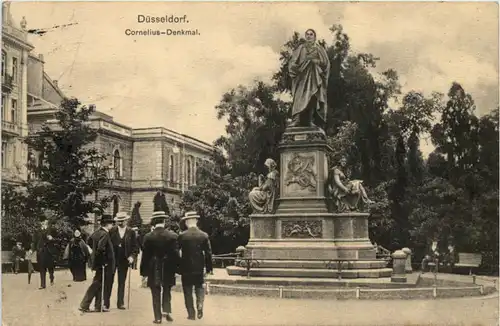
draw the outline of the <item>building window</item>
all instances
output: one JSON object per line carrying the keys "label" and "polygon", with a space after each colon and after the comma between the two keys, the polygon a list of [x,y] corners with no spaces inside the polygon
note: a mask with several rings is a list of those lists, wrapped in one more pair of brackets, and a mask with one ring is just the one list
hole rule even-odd
{"label": "building window", "polygon": [[6,168],[7,166],[7,141],[2,141],[1,154],[1,162],[2,168]]}
{"label": "building window", "polygon": [[7,97],[3,96],[1,98],[1,117],[2,121],[5,121],[6,119],[6,98]]}
{"label": "building window", "polygon": [[173,155],[170,155],[169,164],[169,181],[172,182],[174,181],[174,159]]}
{"label": "building window", "polygon": [[114,177],[114,178],[118,179],[121,178],[122,174],[122,159],[120,153],[118,149],[117,148],[114,152],[113,157]]}
{"label": "building window", "polygon": [[18,62],[17,58],[13,57],[12,60],[12,77],[14,82],[17,82],[18,78],[17,79],[18,67]]}
{"label": "building window", "polygon": [[187,163],[187,185],[189,186],[191,182],[191,162],[188,158]]}
{"label": "building window", "polygon": [[11,122],[15,124],[16,122],[17,124],[17,101],[16,99],[12,99],[11,104]]}
{"label": "building window", "polygon": [[197,184],[198,178],[198,161],[195,161],[194,179],[194,184]]}
{"label": "building window", "polygon": [[6,52],[2,50],[2,54],[1,71],[2,77],[4,77],[6,72]]}

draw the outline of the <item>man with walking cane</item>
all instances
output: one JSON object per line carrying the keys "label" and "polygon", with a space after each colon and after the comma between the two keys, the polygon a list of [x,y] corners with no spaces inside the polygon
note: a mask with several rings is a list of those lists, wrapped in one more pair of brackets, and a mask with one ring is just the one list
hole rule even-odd
{"label": "man with walking cane", "polygon": [[[126,221],[131,217],[125,212],[117,212],[115,219],[117,225],[110,230],[110,237],[112,242],[115,255],[116,266],[111,281],[111,288],[113,283],[115,273],[117,272],[118,276],[117,303],[117,308],[122,310],[126,309],[124,304],[125,290],[125,286],[127,275],[128,274],[130,279],[130,268],[136,259],[139,252],[139,245],[135,231],[126,225]],[[110,297],[106,299],[109,301]],[[109,294],[111,296],[111,290]]]}
{"label": "man with walking cane", "polygon": [[175,275],[178,270],[179,262],[179,256],[177,238],[177,234],[169,230],[165,229],[165,220],[168,216],[162,211],[158,211],[153,213],[151,224],[154,225],[153,231],[147,234],[144,239],[143,250],[140,268],[141,276],[147,277],[147,285],[151,288],[154,317],[153,323],[158,324],[162,322],[162,307],[167,321],[172,322],[171,292],[171,288],[175,285],[176,279]]}
{"label": "man with walking cane", "polygon": [[109,234],[109,232],[113,225],[114,221],[110,215],[103,215],[100,222],[101,227],[92,234],[88,241],[89,245],[92,249],[91,262],[91,267],[95,272],[94,277],[80,304],[79,310],[83,312],[90,312],[89,308],[92,301],[95,298],[94,306],[96,311],[105,312],[109,311],[109,302],[106,302],[106,298],[111,289],[110,287],[111,281],[115,267],[115,256],[112,243]]}
{"label": "man with walking cane", "polygon": [[199,215],[195,212],[187,212],[180,222],[185,224],[186,230],[181,233],[178,238],[181,254],[181,265],[180,265],[182,285],[184,294],[185,305],[188,313],[188,319],[192,320],[196,320],[193,298],[193,286],[195,291],[196,297],[197,316],[199,320],[203,317],[204,289],[204,267],[207,274],[212,274],[212,255],[210,241],[208,235],[197,227],[197,222]]}

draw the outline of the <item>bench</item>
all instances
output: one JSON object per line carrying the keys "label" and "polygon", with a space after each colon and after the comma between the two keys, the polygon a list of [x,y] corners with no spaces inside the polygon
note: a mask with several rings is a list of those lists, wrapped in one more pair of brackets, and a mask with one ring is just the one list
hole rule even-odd
{"label": "bench", "polygon": [[482,260],[482,256],[481,254],[473,253],[458,253],[458,262],[453,266],[460,268],[469,268],[469,275],[473,274],[472,273],[472,269],[474,268],[478,268],[481,264]]}
{"label": "bench", "polygon": [[1,259],[2,269],[2,271],[5,266],[6,268],[6,270],[10,272],[13,272],[14,267],[13,260],[13,252],[11,251],[2,251]]}

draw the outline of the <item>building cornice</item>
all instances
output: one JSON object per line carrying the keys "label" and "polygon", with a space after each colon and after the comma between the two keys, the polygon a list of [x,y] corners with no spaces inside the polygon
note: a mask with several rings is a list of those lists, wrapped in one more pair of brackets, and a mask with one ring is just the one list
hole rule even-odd
{"label": "building cornice", "polygon": [[[12,29],[15,27],[7,26],[2,26],[2,41],[3,43],[6,39],[7,40],[19,46],[28,51],[34,50],[34,46],[29,43],[25,40],[23,40],[10,33],[9,28]],[[19,31],[20,34],[23,31]]]}
{"label": "building cornice", "polygon": [[135,141],[167,140],[171,142],[186,146],[209,153],[213,152],[213,147],[207,143],[196,139],[190,136],[184,135],[168,129],[161,127],[156,127],[154,128],[138,128],[132,130],[132,134]]}

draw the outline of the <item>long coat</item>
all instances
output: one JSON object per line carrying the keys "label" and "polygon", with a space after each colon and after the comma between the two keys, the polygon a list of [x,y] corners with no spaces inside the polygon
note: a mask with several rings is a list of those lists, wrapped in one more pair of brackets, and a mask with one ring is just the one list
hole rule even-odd
{"label": "long coat", "polygon": [[[139,244],[136,233],[135,231],[128,227],[126,227],[124,238],[124,250],[125,258],[132,257],[136,259],[139,252]],[[118,253],[118,248],[120,244],[121,240],[118,227],[117,225],[110,230],[109,234],[114,247],[115,255],[119,254]],[[120,258],[116,256],[116,259]]]}
{"label": "long coat", "polygon": [[[311,44],[303,43],[296,48],[293,52],[289,64],[289,73],[292,80],[292,94],[293,98],[292,113],[292,117],[304,111],[308,106],[313,96],[316,95],[315,117],[323,123],[326,121],[327,97],[327,92],[330,69],[330,62],[325,49],[317,43]],[[316,64],[314,60],[318,61]]]}
{"label": "long coat", "polygon": [[[72,261],[76,259],[80,260],[80,258],[83,263],[86,263],[90,255],[90,253],[88,248],[85,242],[81,238],[77,238],[75,237],[70,240],[65,249],[63,260],[68,260],[71,265]],[[75,246],[79,247],[81,256],[77,257],[73,257],[72,247],[73,247]]]}
{"label": "long coat", "polygon": [[113,271],[116,265],[114,251],[110,236],[108,231],[103,228],[99,228],[89,237],[88,242],[89,246],[92,248],[91,261],[91,266],[92,270],[97,270],[104,266],[108,266]]}
{"label": "long coat", "polygon": [[210,242],[208,234],[196,227],[191,227],[179,235],[179,244],[181,251],[181,258],[180,271],[183,276],[194,275],[203,275],[205,267],[207,273],[212,272],[212,254]]}
{"label": "long coat", "polygon": [[144,239],[142,256],[140,268],[140,275],[148,277],[147,285],[150,287],[165,286],[174,286],[176,280],[175,275],[178,270],[180,257],[178,249],[177,234],[162,227],[157,227],[151,232],[145,235]]}
{"label": "long coat", "polygon": [[[34,234],[33,239],[31,246],[31,250],[37,253],[37,261],[38,265],[48,268],[50,267],[54,267],[56,261],[58,257],[58,252],[55,246],[55,242],[53,232],[51,229],[47,229],[38,231]],[[47,239],[50,234],[53,237],[52,240]]]}

